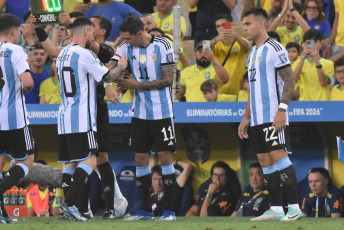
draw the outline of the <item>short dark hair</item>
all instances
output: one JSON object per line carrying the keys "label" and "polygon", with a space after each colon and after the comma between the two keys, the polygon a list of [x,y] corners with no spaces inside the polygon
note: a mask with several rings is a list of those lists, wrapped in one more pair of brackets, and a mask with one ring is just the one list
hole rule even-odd
{"label": "short dark hair", "polygon": [[76,17],[87,16],[85,14],[79,11],[74,11],[69,13],[70,18],[78,18]]}
{"label": "short dark hair", "polygon": [[107,39],[111,33],[112,29],[112,25],[110,21],[104,17],[96,15],[91,18],[96,18],[100,20],[100,21],[99,25],[101,29],[105,29],[106,31],[105,35],[105,39]]}
{"label": "short dark hair", "polygon": [[311,173],[319,173],[325,178],[328,180],[328,186],[334,185],[333,184],[333,183],[329,173],[327,169],[320,167],[313,167],[315,168],[311,168],[308,172],[308,176]]}
{"label": "short dark hair", "polygon": [[29,17],[31,15],[31,11],[29,11],[31,10],[27,11],[23,18],[24,20],[25,23],[26,21]]}
{"label": "short dark hair", "polygon": [[129,16],[124,20],[120,26],[120,30],[122,33],[125,32],[129,32],[129,34],[134,35],[135,35],[140,31],[144,31],[144,25],[142,21],[138,18],[135,16],[131,16],[133,15]]}
{"label": "short dark hair", "polygon": [[280,37],[278,33],[274,31],[268,31],[267,34],[268,32],[268,36],[272,38],[273,39],[274,39],[280,43],[281,42]]}
{"label": "short dark hair", "polygon": [[344,66],[344,57],[341,57],[341,58],[334,62],[334,64],[335,68],[340,66]]}
{"label": "short dark hair", "polygon": [[33,50],[39,49],[43,49],[44,51],[44,48],[41,43],[37,43],[32,46]]}
{"label": "short dark hair", "polygon": [[305,32],[303,41],[311,40],[313,39],[315,41],[319,41],[317,40],[321,41],[323,38],[323,36],[321,32],[316,29],[310,29],[306,32]]}
{"label": "short dark hair", "polygon": [[164,30],[163,32],[162,30],[158,28],[154,28],[152,29],[147,33],[156,32],[160,33],[162,37],[166,37],[165,36]]}
{"label": "short dark hair", "polygon": [[161,176],[162,174],[162,169],[160,165],[156,165],[152,167],[151,171],[151,175],[153,175],[153,173],[156,173]]}
{"label": "short dark hair", "polygon": [[258,16],[262,17],[267,20],[268,20],[268,16],[265,10],[261,8],[252,8],[248,10],[244,13],[243,17],[246,17],[252,14],[256,16]]}
{"label": "short dark hair", "polygon": [[298,53],[300,53],[300,45],[298,43],[294,42],[290,42],[286,45],[286,49],[295,48],[297,49]]}
{"label": "short dark hair", "polygon": [[202,92],[209,92],[213,90],[218,90],[218,86],[215,80],[213,79],[209,79],[207,80],[202,83],[200,88]]}
{"label": "short dark hair", "polygon": [[243,76],[243,80],[246,81],[248,81],[248,71],[246,71]]}
{"label": "short dark hair", "polygon": [[229,22],[232,22],[232,18],[231,15],[230,15],[223,13],[224,14],[220,14],[215,17],[214,22],[215,24],[217,20],[224,19]]}
{"label": "short dark hair", "polygon": [[258,168],[262,169],[261,164],[260,166],[259,162],[255,162],[249,165],[249,169],[254,168]]}
{"label": "short dark hair", "polygon": [[77,17],[72,24],[71,28],[73,29],[71,30],[76,29],[82,27],[88,26],[92,26],[94,25],[90,19],[88,17],[84,16],[79,16],[81,17]]}
{"label": "short dark hair", "polygon": [[21,25],[21,20],[16,16],[9,13],[2,13],[4,14],[0,14],[0,22],[1,20],[0,27],[0,34],[8,33],[11,29],[15,28],[19,28]]}

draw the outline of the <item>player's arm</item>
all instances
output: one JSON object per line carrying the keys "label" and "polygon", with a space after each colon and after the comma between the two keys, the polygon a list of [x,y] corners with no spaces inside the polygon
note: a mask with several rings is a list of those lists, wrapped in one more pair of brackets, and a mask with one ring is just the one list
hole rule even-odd
{"label": "player's arm", "polygon": [[49,56],[55,57],[56,58],[59,54],[63,47],[57,47],[54,43],[54,42],[49,39],[48,40],[48,35],[44,30],[44,29],[40,27],[36,27],[35,29],[36,35],[37,33],[38,38],[42,45],[44,49],[45,49]]}
{"label": "player's arm", "polygon": [[109,73],[102,78],[103,82],[107,82],[110,83],[114,81],[118,80],[121,74],[125,69],[126,68],[128,63],[127,58],[128,57],[122,57],[118,62],[116,65],[114,62],[108,63],[112,66],[115,66],[115,68],[110,71],[109,72]]}
{"label": "player's arm", "polygon": [[24,94],[25,94],[32,90],[33,86],[34,86],[34,82],[33,80],[30,72],[24,72],[18,76],[20,77],[22,83],[23,89]]}
{"label": "player's arm", "polygon": [[199,207],[198,206],[194,204],[195,205],[192,205],[188,212],[187,211],[186,216],[197,216],[199,209]]}
{"label": "player's arm", "polygon": [[[250,123],[250,118],[251,114],[250,109],[250,95],[249,95],[246,107],[243,118],[238,128],[238,135],[240,138],[241,139],[247,139],[248,137],[247,131]],[[251,91],[250,90],[249,94],[251,93]]]}

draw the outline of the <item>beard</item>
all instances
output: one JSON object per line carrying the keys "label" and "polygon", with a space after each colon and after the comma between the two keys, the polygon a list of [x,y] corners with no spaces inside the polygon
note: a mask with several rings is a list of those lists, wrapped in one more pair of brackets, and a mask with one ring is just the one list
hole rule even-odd
{"label": "beard", "polygon": [[207,59],[203,58],[199,59],[196,59],[196,63],[200,66],[204,68],[210,65],[211,64]]}

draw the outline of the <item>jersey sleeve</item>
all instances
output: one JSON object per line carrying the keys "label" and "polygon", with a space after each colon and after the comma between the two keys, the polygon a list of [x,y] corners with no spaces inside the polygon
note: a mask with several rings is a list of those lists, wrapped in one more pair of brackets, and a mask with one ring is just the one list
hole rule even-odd
{"label": "jersey sleeve", "polygon": [[105,76],[109,73],[109,71],[101,61],[100,63],[100,61],[96,55],[96,54],[89,50],[89,52],[86,51],[84,56],[83,57],[83,61],[82,63],[87,72],[98,82],[100,82],[103,78]]}
{"label": "jersey sleeve", "polygon": [[123,57],[127,57],[128,55],[127,56],[128,45],[124,42],[122,42],[117,48],[115,55],[113,56],[111,60],[115,60],[118,61]]}
{"label": "jersey sleeve", "polygon": [[20,75],[25,72],[29,72],[30,70],[30,68],[28,62],[28,58],[27,54],[24,50],[23,48],[18,46],[14,53],[15,57],[11,60],[13,60],[13,66],[15,70],[16,70],[18,75]]}
{"label": "jersey sleeve", "polygon": [[174,65],[175,63],[174,54],[172,46],[170,42],[166,39],[163,40],[167,41],[160,45],[161,61],[161,66],[163,66]]}
{"label": "jersey sleeve", "polygon": [[271,58],[273,65],[275,68],[276,69],[281,69],[283,68],[291,65],[289,60],[287,51],[286,50],[283,46],[276,43],[276,47],[270,49],[271,53]]}

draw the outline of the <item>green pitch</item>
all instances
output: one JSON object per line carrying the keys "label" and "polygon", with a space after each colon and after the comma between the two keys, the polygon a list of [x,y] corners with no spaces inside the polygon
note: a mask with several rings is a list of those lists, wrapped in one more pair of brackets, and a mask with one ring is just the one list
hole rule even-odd
{"label": "green pitch", "polygon": [[250,222],[248,218],[237,218],[209,217],[205,218],[195,217],[188,218],[184,217],[180,217],[174,222],[144,221],[129,222],[121,220],[111,221],[102,221],[99,216],[86,223],[79,222],[61,221],[54,217],[36,217],[32,218],[19,218],[20,223],[16,224],[8,224],[4,225],[0,224],[0,229],[12,230],[94,230],[116,229],[121,230],[130,229],[169,230],[167,229],[176,230],[236,230],[247,229],[252,230],[256,229],[267,230],[297,230],[301,229],[308,230],[328,230],[344,229],[344,218],[339,219],[321,218],[317,219],[313,218],[307,218],[299,221],[286,223],[284,222],[271,221],[267,222]]}

